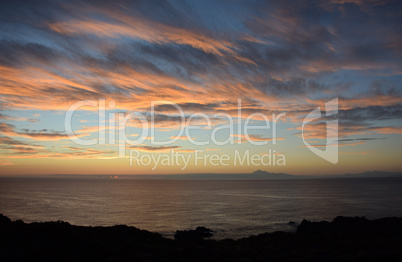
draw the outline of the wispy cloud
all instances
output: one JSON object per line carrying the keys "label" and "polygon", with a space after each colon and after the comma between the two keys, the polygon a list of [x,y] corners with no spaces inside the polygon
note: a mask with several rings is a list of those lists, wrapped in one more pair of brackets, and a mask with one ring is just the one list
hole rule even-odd
{"label": "wispy cloud", "polygon": [[130,146],[129,149],[133,149],[143,151],[151,152],[168,151],[174,149],[178,149],[182,147],[180,146]]}
{"label": "wispy cloud", "polygon": [[[344,146],[365,143],[368,147],[375,142],[369,138],[375,135],[391,139],[393,135],[401,134],[402,104],[401,76],[402,72],[402,35],[400,5],[398,1],[362,0],[296,1],[257,1],[247,2],[205,1],[201,2],[161,1],[61,1],[23,1],[23,4],[4,0],[0,4],[0,130],[3,149],[16,157],[62,157],[73,158],[73,152],[77,152],[76,157],[107,157],[94,151],[69,148],[47,153],[33,144],[41,142],[57,143],[68,138],[61,123],[45,116],[57,112],[60,118],[72,104],[79,101],[105,99],[116,103],[115,109],[126,114],[133,112],[143,115],[146,121],[151,122],[150,101],[170,101],[180,106],[186,116],[193,113],[200,113],[186,126],[195,126],[202,130],[208,129],[209,122],[201,114],[208,115],[212,126],[227,124],[223,113],[242,120],[254,113],[272,114],[287,113],[283,120],[289,130],[276,140],[290,141],[287,136],[293,133],[300,135],[303,118],[317,107],[324,109],[324,103],[335,97],[339,97],[339,142]],[[158,132],[177,130],[183,121],[176,108],[164,103],[156,105],[153,121]],[[74,126],[77,138],[110,131],[105,122],[96,127],[96,120],[83,116],[79,116],[79,125]],[[310,141],[326,139],[326,116],[305,126],[306,136]],[[139,146],[135,149],[146,151],[161,151],[180,148]],[[272,137],[250,135],[251,141],[270,142]],[[133,119],[126,125],[133,130],[143,127],[140,122]],[[97,108],[84,106],[81,111],[96,112]],[[236,105],[241,97],[242,110],[240,114]],[[237,140],[247,141],[243,135],[236,135]],[[363,140],[346,141],[346,139],[367,138]],[[254,114],[253,121],[261,120]]]}

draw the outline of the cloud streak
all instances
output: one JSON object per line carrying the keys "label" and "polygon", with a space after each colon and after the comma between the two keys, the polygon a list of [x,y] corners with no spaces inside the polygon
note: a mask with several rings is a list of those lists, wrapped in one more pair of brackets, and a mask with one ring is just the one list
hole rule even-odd
{"label": "cloud streak", "polygon": [[[105,153],[68,147],[52,151],[49,146],[67,142],[68,137],[58,121],[72,104],[80,101],[105,99],[107,103],[113,101],[116,105],[113,112],[135,113],[151,123],[151,101],[170,101],[180,106],[187,118],[192,113],[206,114],[195,118],[187,125],[208,132],[208,122],[203,116],[209,116],[212,126],[227,124],[224,113],[243,122],[252,113],[275,114],[286,113],[279,123],[289,131],[277,138],[291,144],[291,134],[300,135],[302,120],[313,110],[319,107],[324,115],[324,104],[334,98],[339,98],[339,142],[343,145],[372,145],[379,136],[390,141],[401,133],[402,105],[402,47],[401,4],[397,1],[358,0],[298,1],[233,1],[202,1],[96,1],[26,1],[18,2],[5,0],[0,2],[0,127],[2,150],[14,158],[45,157],[51,158],[110,157]],[[170,138],[181,126],[181,118],[177,109],[161,102],[155,108],[154,122],[158,134],[163,133]],[[99,127],[83,123],[96,123],[91,117],[98,111],[95,107],[82,107],[80,111],[80,123],[73,126],[77,137],[91,136],[98,132],[110,132],[107,123],[98,123]],[[320,145],[326,134],[326,121],[332,119],[324,116],[320,120],[305,126],[306,137]],[[131,149],[154,152],[176,149],[190,152],[194,148],[168,147],[151,147],[142,145]],[[133,118],[127,125],[136,134],[144,126]],[[252,134],[251,141],[270,142],[273,138]],[[238,99],[241,99],[242,111],[237,110]],[[244,135],[236,135],[237,139],[245,140]],[[47,148],[32,143],[43,143]],[[255,115],[253,121],[262,120]],[[183,143],[184,137],[176,143]]]}

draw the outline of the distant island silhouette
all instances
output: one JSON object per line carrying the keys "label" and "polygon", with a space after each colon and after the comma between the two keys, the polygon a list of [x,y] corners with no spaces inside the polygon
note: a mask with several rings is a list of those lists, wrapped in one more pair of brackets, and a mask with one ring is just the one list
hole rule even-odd
{"label": "distant island silhouette", "polygon": [[163,238],[160,234],[123,225],[119,225],[107,227],[93,227],[75,226],[63,221],[33,223],[27,224],[20,220],[12,221],[6,216],[0,215],[0,261],[7,261],[183,261],[337,261],[400,261],[402,257],[402,218],[388,218],[369,220],[363,217],[337,217],[331,222],[311,222],[304,219],[297,228],[297,233],[281,232],[266,233],[236,240],[229,239],[221,240],[206,239],[214,233],[211,229],[200,227],[194,230],[182,231],[177,231],[174,239]]}

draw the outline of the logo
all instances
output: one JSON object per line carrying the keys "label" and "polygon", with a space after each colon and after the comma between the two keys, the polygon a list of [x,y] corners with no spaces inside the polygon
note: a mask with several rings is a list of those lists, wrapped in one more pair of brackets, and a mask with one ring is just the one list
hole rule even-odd
{"label": "logo", "polygon": [[320,107],[317,108],[310,112],[304,120],[302,126],[302,136],[303,142],[309,150],[321,158],[331,163],[336,164],[338,161],[338,120],[327,120],[326,139],[325,150],[320,150],[307,142],[304,137],[304,128],[306,124],[323,117],[330,117],[338,114],[338,98],[337,98],[325,103],[325,115],[323,116],[322,115]]}

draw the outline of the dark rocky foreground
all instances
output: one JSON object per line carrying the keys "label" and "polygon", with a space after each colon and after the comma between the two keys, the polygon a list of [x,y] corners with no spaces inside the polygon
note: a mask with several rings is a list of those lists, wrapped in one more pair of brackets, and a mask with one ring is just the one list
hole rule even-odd
{"label": "dark rocky foreground", "polygon": [[337,217],[331,222],[311,222],[304,220],[298,227],[296,234],[281,232],[267,233],[238,240],[209,240],[203,239],[212,233],[208,228],[200,227],[195,230],[177,232],[175,240],[165,238],[158,234],[123,225],[108,227],[90,227],[74,226],[62,221],[26,224],[22,221],[13,221],[0,214],[0,261],[402,261],[402,218],[386,218],[375,220],[368,220],[364,218]]}

